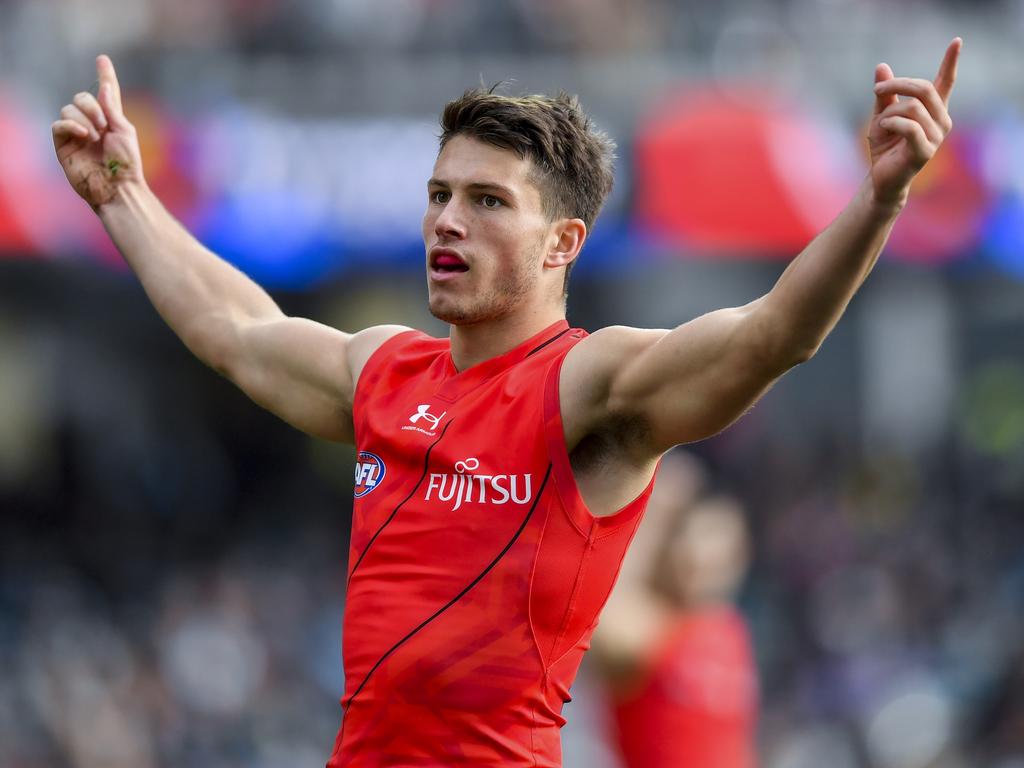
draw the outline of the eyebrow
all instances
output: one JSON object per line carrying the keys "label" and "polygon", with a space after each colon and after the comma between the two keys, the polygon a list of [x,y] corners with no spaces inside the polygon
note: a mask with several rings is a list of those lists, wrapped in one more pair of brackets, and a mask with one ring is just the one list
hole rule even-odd
{"label": "eyebrow", "polygon": [[[516,199],[516,194],[512,189],[497,182],[473,182],[466,185],[466,188],[471,191],[484,192],[495,192],[499,195],[512,199]],[[427,181],[427,187],[438,187],[451,190],[451,186],[447,181],[433,177]]]}

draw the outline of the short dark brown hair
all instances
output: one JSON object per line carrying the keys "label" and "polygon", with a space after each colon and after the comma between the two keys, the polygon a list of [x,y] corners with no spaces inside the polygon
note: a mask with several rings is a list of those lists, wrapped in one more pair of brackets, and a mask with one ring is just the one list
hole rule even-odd
{"label": "short dark brown hair", "polygon": [[[446,105],[441,116],[440,150],[455,136],[467,135],[492,145],[513,151],[521,158],[531,160],[545,213],[552,219],[563,217],[581,218],[589,231],[612,187],[615,144],[605,133],[597,129],[581,107],[577,97],[561,92],[557,96],[533,95],[514,97],[495,93],[496,87],[470,90]],[[572,265],[566,268],[566,285]]]}

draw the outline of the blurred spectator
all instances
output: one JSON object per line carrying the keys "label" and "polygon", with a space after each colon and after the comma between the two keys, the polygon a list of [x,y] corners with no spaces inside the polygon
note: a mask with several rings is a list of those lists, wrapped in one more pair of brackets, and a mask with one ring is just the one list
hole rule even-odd
{"label": "blurred spectator", "polygon": [[692,457],[676,451],[663,459],[646,517],[632,543],[617,584],[604,611],[592,644],[609,686],[619,743],[626,768],[671,768],[675,766],[700,766],[704,768],[755,768],[758,679],[745,620],[730,603],[747,567],[749,543],[743,513],[736,499],[704,492],[702,472]]}

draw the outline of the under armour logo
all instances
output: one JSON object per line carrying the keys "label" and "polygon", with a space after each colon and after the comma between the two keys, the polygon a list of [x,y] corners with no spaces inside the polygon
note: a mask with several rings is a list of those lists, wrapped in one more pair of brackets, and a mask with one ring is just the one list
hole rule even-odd
{"label": "under armour logo", "polygon": [[408,419],[410,423],[415,424],[422,418],[432,425],[432,429],[436,430],[441,420],[446,415],[446,411],[438,416],[430,413],[428,404],[422,404],[417,407],[417,412]]}

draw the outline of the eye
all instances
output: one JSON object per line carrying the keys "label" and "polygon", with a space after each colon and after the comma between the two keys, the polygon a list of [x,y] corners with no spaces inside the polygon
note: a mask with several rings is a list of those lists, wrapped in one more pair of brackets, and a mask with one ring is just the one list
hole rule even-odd
{"label": "eye", "polygon": [[443,190],[437,190],[430,193],[430,202],[437,204],[446,204],[450,199],[450,192]]}
{"label": "eye", "polygon": [[504,203],[498,198],[491,195],[484,195],[481,199],[482,204],[485,208],[494,209],[501,207]]}

